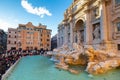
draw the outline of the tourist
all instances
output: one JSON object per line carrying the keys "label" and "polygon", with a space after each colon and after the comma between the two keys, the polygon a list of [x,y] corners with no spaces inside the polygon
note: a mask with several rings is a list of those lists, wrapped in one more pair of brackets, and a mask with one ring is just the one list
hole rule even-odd
{"label": "tourist", "polygon": [[45,52],[46,55],[47,52],[42,49],[43,50],[38,50],[34,52],[30,51],[22,50],[21,51],[17,50],[10,50],[5,52],[7,53],[0,54],[0,80],[1,80],[2,75],[5,74],[6,70],[7,70],[20,58],[24,56],[28,56],[39,55],[39,52],[42,56]]}

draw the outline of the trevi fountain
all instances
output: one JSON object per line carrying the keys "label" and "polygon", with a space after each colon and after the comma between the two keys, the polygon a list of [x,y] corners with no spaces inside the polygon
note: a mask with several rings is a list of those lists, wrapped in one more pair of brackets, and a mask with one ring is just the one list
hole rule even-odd
{"label": "trevi fountain", "polygon": [[75,70],[68,67],[71,65],[76,66],[80,65],[82,66],[86,66],[85,72],[86,71],[91,74],[101,74],[106,72],[112,69],[114,69],[120,67],[120,56],[119,56],[113,52],[106,51],[102,50],[97,50],[92,47],[93,46],[88,46],[78,45],[77,43],[73,43],[73,47],[69,46],[68,46],[65,44],[61,47],[57,49],[54,49],[51,53],[51,51],[47,53],[50,56],[55,60],[56,60],[56,64],[55,62],[56,68],[57,68],[69,71],[72,73],[77,74],[78,74],[82,71]]}

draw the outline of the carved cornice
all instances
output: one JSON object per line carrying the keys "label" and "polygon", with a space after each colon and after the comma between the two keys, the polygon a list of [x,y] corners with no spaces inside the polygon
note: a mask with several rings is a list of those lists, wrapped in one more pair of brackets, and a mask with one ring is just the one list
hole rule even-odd
{"label": "carved cornice", "polygon": [[103,4],[107,4],[111,3],[112,0],[98,0]]}
{"label": "carved cornice", "polygon": [[[93,1],[88,2],[84,8],[85,9],[84,12],[88,12],[95,8],[100,6],[101,2],[101,0],[96,0],[98,1],[94,0],[91,0]],[[94,6],[92,5],[95,4]]]}

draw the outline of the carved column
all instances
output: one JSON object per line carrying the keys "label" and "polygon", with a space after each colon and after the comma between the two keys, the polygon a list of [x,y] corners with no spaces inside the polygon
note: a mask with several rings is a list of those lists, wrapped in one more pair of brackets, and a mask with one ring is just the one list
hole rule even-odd
{"label": "carved column", "polygon": [[101,8],[102,6],[101,19],[101,39],[104,43],[105,42],[108,40],[108,33],[107,29],[108,25],[107,20],[107,13],[106,2],[104,1],[102,1],[102,5]]}
{"label": "carved column", "polygon": [[101,42],[105,50],[106,50],[110,51],[115,50],[114,43],[113,42],[109,40],[109,29],[110,31],[109,26],[109,19],[108,21],[109,18],[107,17],[111,17],[108,15],[111,14],[107,12],[108,10],[106,9],[110,9],[108,7],[110,4],[109,5],[110,1],[111,0],[102,0],[101,7],[101,12],[102,10],[101,15],[101,39],[102,41]]}
{"label": "carved column", "polygon": [[68,39],[67,32],[67,27],[68,26],[64,25],[65,29],[65,35],[64,33],[65,37],[65,43],[68,43]]}
{"label": "carved column", "polygon": [[73,44],[74,39],[73,32],[73,24],[74,23],[70,22],[70,38],[71,42],[70,40],[71,44]]}
{"label": "carved column", "polygon": [[93,36],[92,38],[92,30],[91,21],[91,17],[90,10],[87,9],[85,10],[86,16],[85,29],[85,34],[84,32],[85,36],[85,44],[88,44],[86,45],[91,44]]}

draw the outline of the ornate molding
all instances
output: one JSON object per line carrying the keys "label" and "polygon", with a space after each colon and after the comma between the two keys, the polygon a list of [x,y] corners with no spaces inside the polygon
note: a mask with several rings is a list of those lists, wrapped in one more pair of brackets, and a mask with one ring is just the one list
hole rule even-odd
{"label": "ornate molding", "polygon": [[116,39],[114,40],[119,39],[120,39],[120,32],[117,32],[113,33],[113,39]]}

